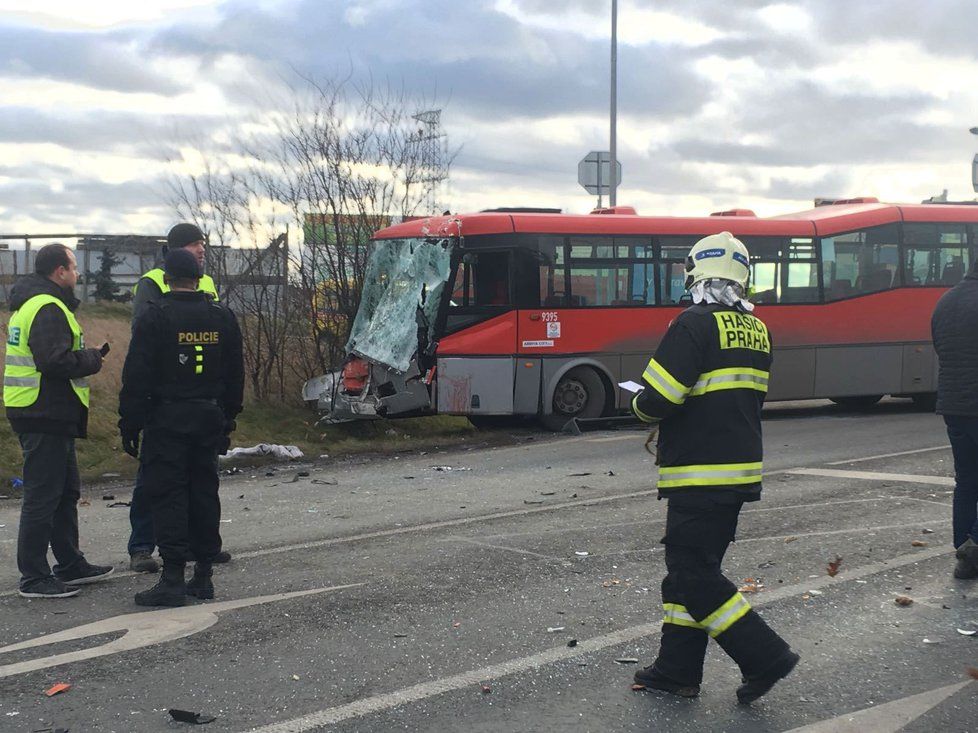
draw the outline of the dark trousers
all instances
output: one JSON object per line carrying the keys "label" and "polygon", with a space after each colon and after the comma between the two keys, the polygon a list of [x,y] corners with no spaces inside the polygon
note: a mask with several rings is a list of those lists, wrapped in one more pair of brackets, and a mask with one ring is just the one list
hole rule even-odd
{"label": "dark trousers", "polygon": [[957,548],[969,538],[978,543],[978,417],[945,415],[944,418],[953,454],[955,477],[955,485],[952,510],[953,544]]}
{"label": "dark trousers", "polygon": [[18,436],[24,455],[23,476],[23,499],[18,533],[17,562],[21,574],[20,587],[24,589],[34,582],[52,576],[47,556],[49,545],[57,561],[55,571],[66,571],[85,558],[79,549],[77,504],[80,494],[80,483],[76,459],[74,438],[42,433],[23,433]]}
{"label": "dark trousers", "polygon": [[744,677],[753,677],[763,673],[789,651],[789,647],[750,607],[735,585],[722,574],[721,563],[729,544],[734,539],[741,504],[684,504],[680,498],[669,500],[666,534],[664,538],[667,573],[662,583],[662,596],[665,612],[660,649],[654,667],[657,672],[681,684],[698,685],[702,680],[704,659],[709,638],[713,638],[738,665]]}
{"label": "dark trousers", "polygon": [[151,506],[143,482],[143,466],[141,460],[137,471],[131,501],[129,516],[131,528],[131,532],[128,544],[128,551],[130,555],[141,552],[152,553],[156,545],[154,533]]}
{"label": "dark trousers", "polygon": [[200,405],[180,403],[174,406],[161,406],[144,432],[142,454],[143,483],[151,508],[154,535],[164,563],[181,563],[196,559],[209,563],[222,547],[219,529],[220,513],[217,441],[222,434],[223,418],[217,405]]}

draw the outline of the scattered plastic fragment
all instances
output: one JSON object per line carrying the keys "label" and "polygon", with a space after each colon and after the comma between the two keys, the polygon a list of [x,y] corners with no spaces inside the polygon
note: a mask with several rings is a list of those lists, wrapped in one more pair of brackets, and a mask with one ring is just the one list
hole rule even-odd
{"label": "scattered plastic fragment", "polygon": [[939,639],[934,639],[934,640],[927,638],[925,638],[922,640],[924,644],[938,644],[942,643],[943,640]]}
{"label": "scattered plastic fragment", "polygon": [[968,630],[957,628],[957,632],[962,635],[969,636],[973,636],[978,634],[978,631],[972,630]]}
{"label": "scattered plastic fragment", "polygon": [[67,691],[71,688],[71,684],[65,683],[59,683],[54,685],[50,688],[45,691],[45,696],[52,697],[56,695]]}
{"label": "scattered plastic fragment", "polygon": [[756,593],[763,589],[764,587],[763,583],[753,577],[745,578],[744,584],[737,589],[741,593],[750,593],[748,594]]}
{"label": "scattered plastic fragment", "polygon": [[840,556],[836,556],[834,560],[829,562],[827,568],[827,573],[830,577],[834,577],[838,574],[840,566],[842,562],[842,558]]}
{"label": "scattered plastic fragment", "polygon": [[586,551],[577,551],[576,550],[575,555],[582,557],[590,556],[589,555],[590,553]]}
{"label": "scattered plastic fragment", "polygon": [[195,724],[205,724],[215,721],[216,717],[204,713],[194,712],[177,709],[169,709],[169,713],[172,718],[180,722]]}
{"label": "scattered plastic fragment", "polygon": [[645,690],[646,686],[641,684],[635,683],[636,684],[632,684],[630,689],[633,691],[638,691]]}
{"label": "scattered plastic fragment", "polygon": [[822,591],[821,591],[814,589],[810,589],[807,593],[813,596],[819,596],[823,594]]}
{"label": "scattered plastic fragment", "polygon": [[459,622],[455,622],[452,624],[453,628],[457,628],[461,626],[461,623]]}
{"label": "scattered plastic fragment", "polygon": [[540,492],[542,496],[550,496],[555,495],[556,491],[549,491],[545,492]]}
{"label": "scattered plastic fragment", "polygon": [[931,534],[935,532],[935,530],[927,528],[923,528],[925,529],[922,529],[922,534]]}
{"label": "scattered plastic fragment", "polygon": [[547,633],[556,633],[564,630],[566,628],[563,626],[560,626],[556,627],[548,627],[547,629]]}
{"label": "scattered plastic fragment", "polygon": [[394,633],[393,636],[395,638],[407,638],[408,636],[407,634],[403,633]]}
{"label": "scattered plastic fragment", "polygon": [[925,541],[918,540],[914,540],[910,543],[912,547],[925,547],[929,544]]}
{"label": "scattered plastic fragment", "polygon": [[431,466],[429,470],[433,470],[441,472],[464,471],[470,471],[473,469],[465,467],[439,466]]}
{"label": "scattered plastic fragment", "polygon": [[87,499],[80,499],[78,502],[78,506],[90,506],[90,501]]}
{"label": "scattered plastic fragment", "polygon": [[337,485],[338,481],[334,480],[312,479],[311,482],[312,484],[325,485]]}
{"label": "scattered plastic fragment", "polygon": [[524,500],[523,504],[530,505],[540,505],[544,504],[544,500],[537,500],[533,499],[535,500]]}
{"label": "scattered plastic fragment", "polygon": [[636,658],[621,657],[623,658],[617,658],[615,661],[620,664],[637,664],[639,660]]}
{"label": "scattered plastic fragment", "polygon": [[299,681],[300,679],[301,678],[297,675],[293,674],[291,678],[295,681]]}
{"label": "scattered plastic fragment", "polygon": [[115,495],[113,494],[106,494],[102,496],[102,500],[105,501],[111,501],[115,500]]}
{"label": "scattered plastic fragment", "polygon": [[786,538],[785,538],[784,542],[786,543],[790,543],[798,540],[796,539],[799,539],[795,536],[790,536]]}
{"label": "scattered plastic fragment", "polygon": [[122,501],[116,501],[107,505],[108,508],[123,507],[130,507],[132,502]]}
{"label": "scattered plastic fragment", "polygon": [[572,648],[576,647],[578,644],[578,640],[576,639],[572,639],[567,642],[567,647]]}
{"label": "scattered plastic fragment", "polygon": [[583,473],[578,473],[570,474],[567,476],[572,477],[583,477],[593,475],[589,472],[581,472]]}
{"label": "scattered plastic fragment", "polygon": [[484,683],[480,682],[480,687],[482,694],[490,694],[492,691],[491,687],[486,683]]}
{"label": "scattered plastic fragment", "polygon": [[606,475],[613,477],[616,475],[613,470],[609,470]]}
{"label": "scattered plastic fragment", "polygon": [[895,599],[896,605],[904,607],[910,606],[914,602],[912,598],[904,595],[898,595]]}

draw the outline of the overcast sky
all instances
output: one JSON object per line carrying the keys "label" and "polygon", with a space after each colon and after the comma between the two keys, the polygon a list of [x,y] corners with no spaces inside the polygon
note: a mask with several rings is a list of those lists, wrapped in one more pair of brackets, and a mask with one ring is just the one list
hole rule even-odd
{"label": "overcast sky", "polygon": [[[0,233],[82,231],[158,234],[175,222],[162,182],[184,139],[206,142],[211,134],[259,113],[257,98],[301,74],[316,77],[360,76],[403,84],[412,94],[438,100],[452,148],[461,146],[444,199],[454,212],[501,206],[554,206],[583,214],[597,202],[577,185],[577,162],[587,151],[608,148],[610,0],[103,0],[0,0]],[[734,206],[770,216],[810,207],[813,197],[871,195],[894,202],[917,202],[948,189],[952,199],[972,199],[970,166],[978,141],[967,129],[978,124],[977,3],[972,0],[759,3],[752,0],[619,0],[619,155],[624,172],[618,200],[646,214],[702,214]]]}

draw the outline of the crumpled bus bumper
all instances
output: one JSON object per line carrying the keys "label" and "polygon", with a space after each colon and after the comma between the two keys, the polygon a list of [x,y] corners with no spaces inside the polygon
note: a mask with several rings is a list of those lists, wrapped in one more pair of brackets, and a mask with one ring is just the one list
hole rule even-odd
{"label": "crumpled bus bumper", "polygon": [[302,387],[303,400],[322,413],[320,423],[333,424],[353,421],[421,415],[431,411],[431,399],[428,388],[416,375],[412,378],[411,373],[401,374],[382,365],[370,364],[370,377],[366,386],[359,394],[350,394],[344,391],[341,371],[335,371],[310,379]]}

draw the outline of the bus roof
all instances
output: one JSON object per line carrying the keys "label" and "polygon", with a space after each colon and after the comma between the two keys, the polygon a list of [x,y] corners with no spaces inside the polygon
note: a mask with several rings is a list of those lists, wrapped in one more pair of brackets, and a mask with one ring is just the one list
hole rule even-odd
{"label": "bus roof", "polygon": [[826,236],[901,221],[978,223],[978,207],[964,204],[897,204],[879,203],[872,199],[851,199],[818,206],[812,209],[768,218],[757,217],[747,210],[736,210],[700,217],[643,216],[613,213],[603,210],[588,214],[486,212],[416,219],[391,226],[376,233],[378,239],[436,236],[514,233],[531,233],[565,235],[609,234],[623,236],[710,234],[726,231],[743,236]]}

